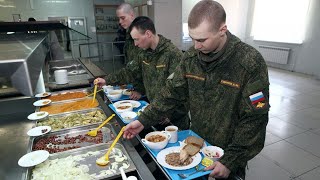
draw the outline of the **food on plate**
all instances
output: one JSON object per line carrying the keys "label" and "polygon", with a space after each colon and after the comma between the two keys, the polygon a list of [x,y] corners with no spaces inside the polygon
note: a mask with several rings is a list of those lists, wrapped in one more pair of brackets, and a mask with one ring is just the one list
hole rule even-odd
{"label": "food on plate", "polygon": [[149,137],[146,139],[150,142],[160,142],[165,140],[166,138],[166,137],[159,135],[153,135]]}
{"label": "food on plate", "polygon": [[70,99],[83,98],[87,96],[87,93],[85,92],[80,91],[76,92],[69,92],[56,94],[52,95],[49,97],[47,98],[54,102],[57,101],[68,100]]}
{"label": "food on plate", "polygon": [[35,115],[39,116],[43,116],[45,113],[43,111],[42,113],[38,113]]}
{"label": "food on plate", "polygon": [[175,152],[173,153],[167,154],[165,158],[166,163],[172,166],[178,167],[185,166],[186,166],[192,163],[193,159],[190,157],[189,157],[184,161],[180,161],[180,153]]}
{"label": "food on plate", "polygon": [[50,103],[50,101],[43,101],[42,104],[46,104]]}
{"label": "food on plate", "polygon": [[37,122],[37,126],[51,126],[52,130],[55,131],[60,129],[71,128],[71,127],[87,125],[101,122],[106,119],[106,116],[98,110],[96,110],[91,112],[83,114],[76,113],[72,113],[72,114],[60,117],[49,117],[49,119]]}
{"label": "food on plate", "polygon": [[130,108],[132,106],[119,106],[116,108],[122,110]]}
{"label": "food on plate", "polygon": [[42,129],[41,132],[43,133],[45,133],[49,130],[47,129]]}
{"label": "food on plate", "polygon": [[208,158],[209,157],[204,157],[201,162],[202,165],[206,167],[210,166],[215,162],[213,160]]}
{"label": "food on plate", "polygon": [[201,138],[198,138],[194,136],[190,136],[185,139],[185,141],[186,145],[183,147],[180,153],[180,161],[184,162],[185,161],[191,156],[193,156],[199,152],[201,147],[203,146],[204,142],[205,141]]}
{"label": "food on plate", "polygon": [[199,138],[194,136],[190,136],[186,138],[185,141],[186,144],[192,144],[199,147],[202,147],[204,143],[204,140],[201,138]]}
{"label": "food on plate", "polygon": [[46,93],[46,92],[41,95],[46,96],[50,95],[48,94],[50,93]]}
{"label": "food on plate", "polygon": [[205,156],[209,157],[210,158],[219,158],[220,156],[219,152],[210,150],[211,149],[205,148],[204,148],[202,152],[206,155]]}
{"label": "food on plate", "polygon": [[77,101],[65,103],[51,104],[50,106],[42,107],[41,106],[40,111],[45,111],[49,113],[50,114],[56,114],[71,111],[81,110],[84,109],[88,109],[96,107],[99,105],[97,100],[94,100],[94,103],[92,103],[92,98],[87,98],[89,99],[85,99]]}

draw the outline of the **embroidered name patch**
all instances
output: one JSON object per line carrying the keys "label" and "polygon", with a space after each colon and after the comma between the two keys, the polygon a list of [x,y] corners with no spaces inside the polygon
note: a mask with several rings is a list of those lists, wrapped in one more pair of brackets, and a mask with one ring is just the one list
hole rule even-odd
{"label": "embroidered name patch", "polygon": [[206,79],[203,77],[198,76],[190,74],[186,74],[185,76],[186,78],[190,78],[203,81]]}
{"label": "embroidered name patch", "polygon": [[220,82],[221,84],[236,88],[240,89],[238,88],[240,88],[240,84],[238,83],[233,82],[225,80],[221,80]]}
{"label": "embroidered name patch", "polygon": [[157,65],[156,68],[162,68],[166,67],[166,65]]}

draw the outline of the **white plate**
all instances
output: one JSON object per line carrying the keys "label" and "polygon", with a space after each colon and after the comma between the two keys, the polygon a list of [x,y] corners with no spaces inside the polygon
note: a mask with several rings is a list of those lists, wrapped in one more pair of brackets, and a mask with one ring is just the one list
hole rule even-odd
{"label": "white plate", "polygon": [[34,166],[43,162],[49,157],[49,152],[44,150],[37,150],[39,151],[34,151],[27,154],[26,154],[19,159],[18,164],[19,166],[24,167],[29,167]]}
{"label": "white plate", "polygon": [[122,100],[124,101],[119,101],[114,103],[114,105],[115,107],[119,105],[119,104],[126,103],[131,103],[134,108],[136,108],[140,107],[141,103],[139,101],[131,100]]}
{"label": "white plate", "polygon": [[[30,136],[39,136],[47,133],[51,131],[51,127],[49,126],[40,126],[33,128],[28,131],[27,134]],[[41,131],[45,129],[48,129],[46,130],[48,131],[44,132]]]}
{"label": "white plate", "polygon": [[166,163],[165,159],[166,155],[170,154],[171,153],[178,152],[179,154],[181,146],[173,146],[175,147],[170,147],[162,150],[158,153],[157,158],[157,162],[158,160],[159,164],[167,168],[175,170],[184,170],[189,169],[194,167],[200,163],[202,159],[200,153],[198,153],[192,157],[191,158],[193,159],[192,163],[186,166],[182,166],[178,167],[172,166],[167,163]]}
{"label": "white plate", "polygon": [[[47,105],[51,103],[51,100],[49,99],[41,99],[43,100],[39,100],[33,103],[34,106],[43,106]],[[46,102],[48,103],[45,103]]]}
{"label": "white plate", "polygon": [[45,111],[39,111],[41,112],[37,112],[30,114],[27,118],[30,120],[37,120],[47,117],[49,113]]}
{"label": "white plate", "polygon": [[40,93],[35,95],[35,97],[40,98],[49,96],[52,94],[49,92],[43,92],[45,93]]}

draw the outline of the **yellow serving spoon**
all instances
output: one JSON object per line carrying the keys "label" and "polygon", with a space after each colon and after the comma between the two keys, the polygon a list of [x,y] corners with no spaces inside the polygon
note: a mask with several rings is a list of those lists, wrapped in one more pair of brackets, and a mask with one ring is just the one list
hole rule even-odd
{"label": "yellow serving spoon", "polygon": [[101,128],[111,120],[115,115],[116,114],[113,114],[105,120],[102,124],[95,129],[90,131],[87,133],[88,135],[93,137],[97,136],[97,133],[100,128]]}
{"label": "yellow serving spoon", "polygon": [[[94,93],[90,93],[92,94],[87,95],[87,97],[94,95]],[[104,89],[99,89],[101,90],[97,90],[97,92],[95,93],[97,93],[103,90]]]}
{"label": "yellow serving spoon", "polygon": [[108,164],[109,162],[109,155],[111,152],[111,151],[115,145],[122,135],[124,130],[126,126],[122,127],[122,128],[117,136],[109,148],[107,152],[104,156],[101,157],[96,160],[96,164],[101,165],[99,166],[104,166]]}
{"label": "yellow serving spoon", "polygon": [[97,89],[97,87],[98,87],[96,83],[94,87],[94,91],[92,103],[93,105],[96,97]]}

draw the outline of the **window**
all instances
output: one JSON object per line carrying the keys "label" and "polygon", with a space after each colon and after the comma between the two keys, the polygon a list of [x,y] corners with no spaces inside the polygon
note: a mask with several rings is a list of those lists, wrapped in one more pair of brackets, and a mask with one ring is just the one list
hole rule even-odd
{"label": "window", "polygon": [[309,4],[309,0],[256,0],[255,5],[253,22],[252,31],[252,35],[254,36],[254,40],[270,41],[274,42],[295,43],[299,44],[303,43],[306,24],[306,17],[308,10]]}

